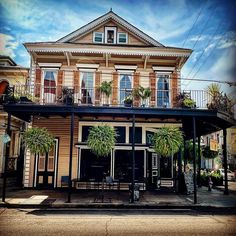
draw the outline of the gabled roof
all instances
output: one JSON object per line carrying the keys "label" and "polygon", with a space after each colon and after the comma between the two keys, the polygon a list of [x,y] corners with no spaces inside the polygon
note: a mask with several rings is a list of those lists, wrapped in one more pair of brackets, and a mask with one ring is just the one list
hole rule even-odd
{"label": "gabled roof", "polygon": [[82,27],[75,31],[63,37],[56,42],[58,42],[65,43],[73,39],[83,35],[87,32],[91,31],[92,29],[101,24],[107,22],[105,21],[113,20],[127,29],[131,32],[136,35],[140,38],[154,46],[160,47],[164,47],[164,45],[163,45],[137,28],[116,14],[111,10],[109,12],[96,19]]}

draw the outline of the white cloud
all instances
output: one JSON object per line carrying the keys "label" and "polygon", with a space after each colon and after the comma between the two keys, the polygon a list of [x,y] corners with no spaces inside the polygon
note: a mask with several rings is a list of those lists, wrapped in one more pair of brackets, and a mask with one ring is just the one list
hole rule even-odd
{"label": "white cloud", "polygon": [[18,47],[19,43],[15,40],[15,38],[10,35],[5,34],[1,33],[0,34],[0,54],[5,55],[7,55],[13,58],[16,56],[14,50]]}

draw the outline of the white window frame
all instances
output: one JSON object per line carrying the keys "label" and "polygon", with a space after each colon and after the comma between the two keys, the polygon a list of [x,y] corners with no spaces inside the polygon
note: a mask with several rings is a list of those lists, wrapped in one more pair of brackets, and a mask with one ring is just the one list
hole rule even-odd
{"label": "white window frame", "polygon": [[[118,43],[121,44],[127,44],[128,42],[128,34],[124,32],[119,32],[118,35]],[[120,42],[120,35],[122,34],[126,35],[126,42]]]}
{"label": "white window frame", "polygon": [[[93,35],[93,43],[103,43],[104,41],[104,33],[102,32],[94,32]],[[96,34],[101,34],[102,36],[102,41],[100,42],[98,42],[94,39],[96,38]]]}
{"label": "white window frame", "polygon": [[168,81],[169,90],[168,88],[169,95],[169,99],[168,104],[169,104],[168,106],[169,108],[172,104],[171,105],[172,98],[172,94],[171,89],[172,91],[171,87],[170,78],[170,73],[166,72],[157,72],[156,75],[156,99],[155,103],[157,106],[157,101],[158,97],[157,96],[158,86],[158,82],[160,78],[160,76],[166,76],[166,77]]}
{"label": "white window frame", "polygon": [[[44,78],[47,71],[51,71],[55,72],[55,81],[56,91],[57,89],[57,80],[58,72],[59,68],[51,68],[47,67],[49,68],[45,67],[47,68],[42,68],[43,74],[42,72],[41,85],[42,83],[41,94],[40,92],[41,96],[40,100],[43,101],[44,97]],[[57,95],[56,93],[55,96]]]}
{"label": "white window frame", "polygon": [[[115,27],[105,27],[105,43],[110,44],[116,44],[117,42],[117,28]],[[110,31],[110,30],[114,31],[114,42],[112,43],[108,43],[107,41],[108,31]]]}
{"label": "white window frame", "polygon": [[132,70],[117,70],[119,74],[119,79],[118,84],[119,82],[118,87],[118,100],[121,105],[122,100],[121,102],[120,99],[120,82],[122,78],[123,75],[127,75],[131,77],[131,90],[133,90],[133,83],[134,83],[133,79],[134,75],[134,71]]}

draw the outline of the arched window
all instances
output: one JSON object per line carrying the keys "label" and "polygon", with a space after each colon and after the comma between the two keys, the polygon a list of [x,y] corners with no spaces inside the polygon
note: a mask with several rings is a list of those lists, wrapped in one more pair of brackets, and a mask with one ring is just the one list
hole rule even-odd
{"label": "arched window", "polygon": [[120,77],[120,85],[119,83],[120,92],[119,94],[120,104],[124,104],[124,100],[127,96],[131,95],[132,91],[132,88],[131,75],[127,74],[121,74]]}
{"label": "arched window", "polygon": [[81,103],[84,104],[91,104],[93,103],[94,95],[93,86],[94,88],[94,73],[92,72],[81,72],[82,77],[81,84]]}
{"label": "arched window", "polygon": [[169,76],[165,75],[160,75],[158,76],[157,85],[157,107],[169,107]]}

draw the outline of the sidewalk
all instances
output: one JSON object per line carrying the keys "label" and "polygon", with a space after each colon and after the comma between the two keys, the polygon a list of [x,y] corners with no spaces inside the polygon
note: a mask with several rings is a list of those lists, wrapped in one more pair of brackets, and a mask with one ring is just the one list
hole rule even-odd
{"label": "sidewalk", "polygon": [[105,191],[103,192],[82,190],[71,194],[71,203],[66,203],[67,199],[67,192],[60,190],[16,190],[7,191],[6,196],[6,203],[0,202],[0,207],[19,208],[92,208],[105,209],[109,208],[146,209],[156,209],[160,208],[177,209],[214,209],[234,210],[236,213],[236,193],[231,193],[225,196],[221,190],[213,189],[210,193],[206,187],[197,188],[197,204],[193,204],[193,194],[187,195],[181,195],[173,192],[155,191],[150,191],[140,192],[140,200],[133,203],[129,203],[129,191],[120,191],[120,193],[116,191]]}

